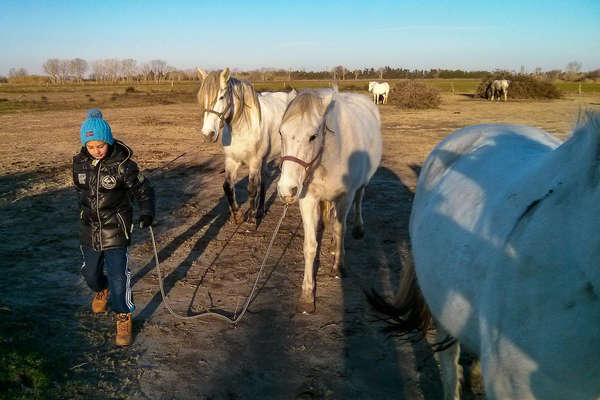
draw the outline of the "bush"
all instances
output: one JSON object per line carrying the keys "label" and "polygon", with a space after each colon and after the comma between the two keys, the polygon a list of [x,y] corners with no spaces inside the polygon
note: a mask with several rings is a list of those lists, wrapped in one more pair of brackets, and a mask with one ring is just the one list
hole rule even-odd
{"label": "bush", "polygon": [[510,81],[508,89],[507,97],[513,99],[556,99],[561,97],[561,93],[556,86],[549,82],[537,80],[534,77],[526,75],[513,75],[506,73],[495,74],[491,77],[482,79],[476,91],[476,96],[482,98],[488,99],[488,88],[492,81],[499,79],[506,79]]}
{"label": "bush", "polygon": [[129,86],[125,89],[125,93],[134,93],[136,91],[134,87],[133,86]]}
{"label": "bush", "polygon": [[390,103],[394,104],[401,108],[418,109],[424,109],[437,108],[441,103],[440,90],[412,80],[407,81],[402,81],[397,83],[394,90],[390,94]]}

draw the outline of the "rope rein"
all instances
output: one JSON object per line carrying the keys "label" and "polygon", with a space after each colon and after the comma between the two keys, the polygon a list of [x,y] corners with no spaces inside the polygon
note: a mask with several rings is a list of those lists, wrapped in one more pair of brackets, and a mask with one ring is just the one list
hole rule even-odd
{"label": "rope rein", "polygon": [[168,301],[168,297],[164,291],[164,287],[154,235],[151,225],[149,227],[154,253],[159,284],[163,302],[170,313],[176,318],[186,320],[201,318],[211,316],[223,320],[231,324],[236,324],[241,320],[250,304],[254,298],[259,279],[264,268],[267,259],[269,255],[275,238],[288,209],[289,205],[285,204],[282,214],[274,231],[266,252],[258,272],[252,288],[239,315],[231,318],[219,313],[210,311],[198,314],[185,316],[178,314],[173,310]]}

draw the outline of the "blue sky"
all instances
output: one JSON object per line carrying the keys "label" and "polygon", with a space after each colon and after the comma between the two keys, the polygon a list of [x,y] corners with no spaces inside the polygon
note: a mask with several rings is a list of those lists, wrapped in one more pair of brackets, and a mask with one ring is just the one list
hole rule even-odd
{"label": "blue sky", "polygon": [[42,73],[42,63],[51,58],[68,59],[79,57],[89,61],[111,58],[134,58],[139,64],[155,59],[165,60],[168,64],[181,69],[200,67],[210,69],[226,67],[248,69],[266,67],[314,70],[343,65],[349,69],[386,66],[423,69],[439,68],[473,70],[509,69],[519,71],[522,65],[529,72],[540,66],[543,70],[564,69],[569,61],[581,61],[584,71],[600,68],[600,0],[542,1],[489,1],[485,0],[385,1],[380,0],[356,1],[176,1],[131,0],[115,1],[47,1],[3,0],[0,15],[0,75],[6,75],[10,68],[25,68],[31,73]]}

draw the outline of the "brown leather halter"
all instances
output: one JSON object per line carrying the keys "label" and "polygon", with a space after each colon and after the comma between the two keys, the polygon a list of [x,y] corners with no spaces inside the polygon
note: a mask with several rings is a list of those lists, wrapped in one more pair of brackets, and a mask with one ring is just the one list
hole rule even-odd
{"label": "brown leather halter", "polygon": [[335,132],[327,127],[326,123],[324,123],[323,133],[323,137],[320,148],[316,155],[310,162],[306,162],[294,156],[288,155],[281,157],[280,166],[280,170],[284,161],[291,161],[297,163],[304,167],[306,175],[304,181],[305,183],[308,178],[309,174],[312,167],[313,167],[317,160],[319,160],[322,155],[324,150],[325,140],[325,135],[326,131],[333,133]]}
{"label": "brown leather halter", "polygon": [[[223,129],[224,124],[230,125],[231,121],[231,115],[226,118],[225,115],[230,111],[233,101],[233,100],[230,94],[229,98],[229,102],[227,103],[227,107],[221,112],[216,111],[212,108],[204,111],[207,113],[212,113],[216,115],[220,120],[220,124],[219,131],[222,127]],[[216,99],[215,102],[216,104]]]}

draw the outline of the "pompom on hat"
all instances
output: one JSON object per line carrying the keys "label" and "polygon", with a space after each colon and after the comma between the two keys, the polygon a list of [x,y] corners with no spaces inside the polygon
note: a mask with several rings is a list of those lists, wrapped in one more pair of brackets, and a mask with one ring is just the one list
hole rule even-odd
{"label": "pompom on hat", "polygon": [[83,147],[88,142],[97,140],[105,142],[112,146],[114,142],[110,126],[102,117],[102,112],[98,109],[94,108],[87,111],[87,118],[81,126],[80,131],[81,142]]}

